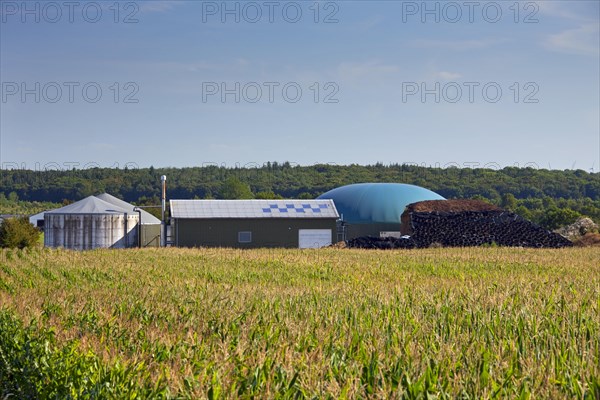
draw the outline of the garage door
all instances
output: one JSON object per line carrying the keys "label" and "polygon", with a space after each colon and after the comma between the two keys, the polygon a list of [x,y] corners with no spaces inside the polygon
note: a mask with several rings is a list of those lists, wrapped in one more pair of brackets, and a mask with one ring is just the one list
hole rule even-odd
{"label": "garage door", "polygon": [[299,248],[318,248],[331,245],[332,233],[332,229],[299,229]]}

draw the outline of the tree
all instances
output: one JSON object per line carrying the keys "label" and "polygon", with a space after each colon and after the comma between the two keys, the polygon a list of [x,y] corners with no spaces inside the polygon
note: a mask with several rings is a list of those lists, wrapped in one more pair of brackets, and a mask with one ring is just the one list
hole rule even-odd
{"label": "tree", "polygon": [[253,194],[249,186],[238,179],[234,177],[230,177],[223,183],[221,187],[220,194],[222,199],[250,199],[254,198]]}
{"label": "tree", "polygon": [[472,198],[470,199],[482,201],[487,203],[491,204],[490,200],[482,195],[477,194],[470,197]]}
{"label": "tree", "polygon": [[532,214],[525,206],[521,205],[520,205],[514,210],[516,214],[528,220],[531,220],[532,218]]}
{"label": "tree", "polygon": [[31,224],[29,222],[28,217],[22,217],[18,218],[9,218],[4,220],[0,226],[0,247],[5,248],[17,248],[22,249],[28,247],[33,247],[38,245],[40,235],[40,231]]}
{"label": "tree", "polygon": [[260,191],[262,192],[258,192],[255,197],[257,199],[282,199],[284,198],[280,195],[276,194],[272,191]]}
{"label": "tree", "polygon": [[313,195],[307,192],[303,192],[298,195],[299,200],[300,199],[313,199],[314,197]]}
{"label": "tree", "polygon": [[542,224],[549,229],[553,230],[573,223],[582,216],[581,214],[569,208],[562,209],[554,207],[547,210],[542,220]]}
{"label": "tree", "polygon": [[513,211],[517,208],[517,201],[515,197],[512,193],[505,193],[502,197],[501,206],[506,209]]}

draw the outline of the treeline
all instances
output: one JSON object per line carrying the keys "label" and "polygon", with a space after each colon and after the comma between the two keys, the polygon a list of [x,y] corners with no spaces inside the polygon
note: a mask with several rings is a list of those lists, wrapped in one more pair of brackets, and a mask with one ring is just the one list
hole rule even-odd
{"label": "treeline", "polygon": [[393,182],[414,184],[428,188],[447,198],[480,198],[511,209],[536,222],[550,227],[584,214],[600,222],[600,174],[577,170],[564,171],[509,167],[499,170],[468,168],[432,168],[409,165],[386,165],[378,164],[369,166],[351,165],[346,166],[330,165],[298,166],[274,162],[252,168],[229,168],[214,166],[187,168],[94,169],[61,171],[2,170],[0,180],[0,197],[17,196],[18,200],[59,203],[78,200],[89,195],[106,192],[138,204],[158,204],[160,193],[160,175],[167,175],[168,199],[254,197],[313,198],[333,188],[343,185],[362,182]]}

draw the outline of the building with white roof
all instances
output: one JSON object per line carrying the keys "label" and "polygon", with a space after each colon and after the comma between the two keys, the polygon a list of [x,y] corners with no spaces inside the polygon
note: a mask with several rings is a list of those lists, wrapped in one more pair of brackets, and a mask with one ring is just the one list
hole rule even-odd
{"label": "building with white roof", "polygon": [[231,247],[244,248],[267,247],[314,248],[326,246],[336,241],[337,237],[336,225],[339,215],[332,200],[324,200],[170,200],[171,226],[174,245],[182,247]]}

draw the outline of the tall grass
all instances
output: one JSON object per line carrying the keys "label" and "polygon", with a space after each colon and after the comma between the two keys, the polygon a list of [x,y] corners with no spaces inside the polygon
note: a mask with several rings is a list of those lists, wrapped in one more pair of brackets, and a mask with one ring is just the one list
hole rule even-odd
{"label": "tall grass", "polygon": [[4,250],[0,256],[0,395],[21,397],[98,398],[154,398],[169,397],[198,398],[431,398],[600,398],[600,251],[593,249],[546,250],[491,248],[483,249],[438,249],[387,252],[333,249],[311,250],[146,249],[142,250],[73,252],[61,250]]}

